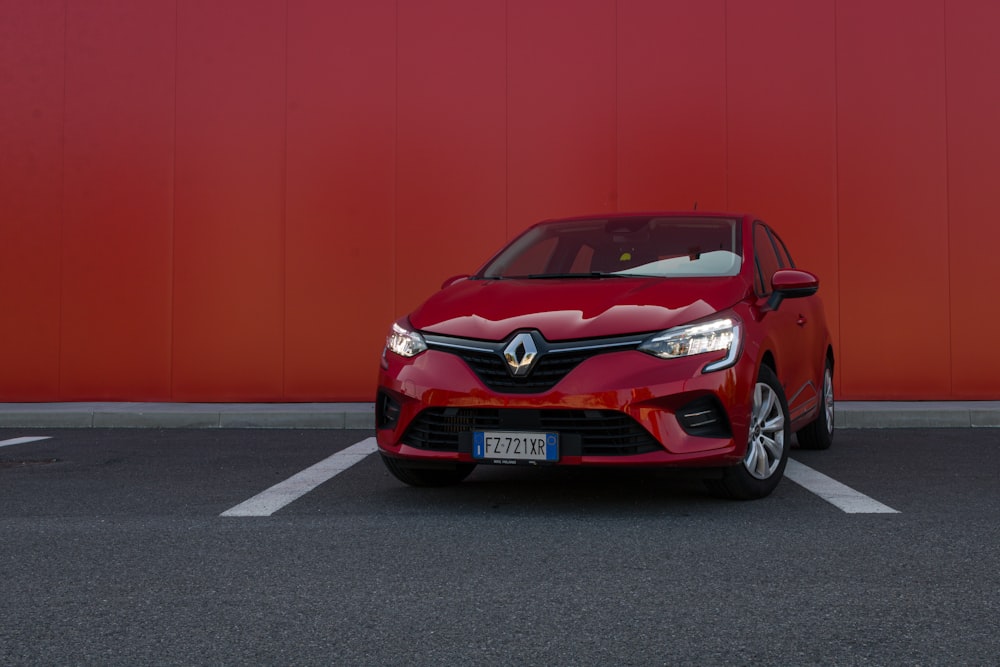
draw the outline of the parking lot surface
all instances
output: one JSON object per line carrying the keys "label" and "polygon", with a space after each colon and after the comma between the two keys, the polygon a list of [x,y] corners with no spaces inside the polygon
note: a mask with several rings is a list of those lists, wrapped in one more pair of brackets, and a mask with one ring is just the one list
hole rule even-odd
{"label": "parking lot surface", "polygon": [[632,665],[679,664],[995,664],[999,647],[995,627],[1000,601],[996,555],[1000,549],[1000,429],[842,430],[829,452],[793,451],[789,476],[769,499],[751,502],[719,501],[706,493],[697,479],[661,472],[479,467],[462,486],[418,490],[401,485],[383,469],[366,430],[88,429],[0,429],[0,561],[4,573],[0,609],[0,664],[470,664]]}

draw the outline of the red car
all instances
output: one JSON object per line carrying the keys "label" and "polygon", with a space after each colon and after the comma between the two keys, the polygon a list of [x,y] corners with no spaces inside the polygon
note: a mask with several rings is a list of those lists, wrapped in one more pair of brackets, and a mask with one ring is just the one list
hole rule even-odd
{"label": "red car", "polygon": [[708,488],[722,496],[744,499],[768,496],[782,478],[794,431],[802,448],[826,449],[834,436],[833,350],[814,274],[797,269],[784,243],[766,224],[750,215],[691,212],[599,215],[541,222],[514,239],[472,276],[452,279],[415,311],[392,326],[381,361],[376,404],[377,442],[385,465],[401,482],[431,487],[460,482],[479,464],[601,466],[684,466],[705,469]]}

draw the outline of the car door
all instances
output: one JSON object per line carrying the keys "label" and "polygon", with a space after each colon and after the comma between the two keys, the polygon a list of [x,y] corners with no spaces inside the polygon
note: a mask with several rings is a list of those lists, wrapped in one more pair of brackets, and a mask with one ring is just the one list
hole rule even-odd
{"label": "car door", "polygon": [[[784,389],[789,406],[790,416],[793,422],[817,407],[818,389],[814,375],[816,360],[812,359],[816,326],[822,326],[822,319],[815,314],[816,299],[810,297],[784,300],[776,311],[768,312],[764,318],[764,324],[770,332],[775,348],[779,379]],[[754,224],[754,247],[757,276],[755,282],[759,303],[763,306],[771,294],[771,278],[776,270],[795,267],[781,239],[765,224],[759,221]]]}

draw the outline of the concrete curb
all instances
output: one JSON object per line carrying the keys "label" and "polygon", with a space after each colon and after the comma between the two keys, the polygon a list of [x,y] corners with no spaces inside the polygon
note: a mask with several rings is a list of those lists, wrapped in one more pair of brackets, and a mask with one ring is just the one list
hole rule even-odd
{"label": "concrete curb", "polygon": [[896,402],[868,401],[864,402],[846,402],[837,404],[836,424],[840,428],[1000,428],[1000,401],[954,401]]}
{"label": "concrete curb", "polygon": [[[263,404],[92,402],[88,403],[0,403],[0,428],[266,428],[349,429],[370,430],[374,428],[374,405],[370,403],[297,403]],[[1000,401],[880,402],[837,402],[836,423],[838,428],[1000,428]]]}
{"label": "concrete curb", "polygon": [[374,403],[284,403],[280,404],[164,403],[107,402],[103,403],[0,403],[0,428],[294,428],[317,429],[374,429]]}

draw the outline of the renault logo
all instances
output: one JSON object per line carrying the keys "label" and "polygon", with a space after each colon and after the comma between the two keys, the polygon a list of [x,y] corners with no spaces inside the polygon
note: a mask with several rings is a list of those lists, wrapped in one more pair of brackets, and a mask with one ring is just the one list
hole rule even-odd
{"label": "renault logo", "polygon": [[516,377],[523,377],[529,373],[537,358],[537,349],[533,337],[528,333],[520,333],[512,339],[503,351],[504,358],[512,375]]}

